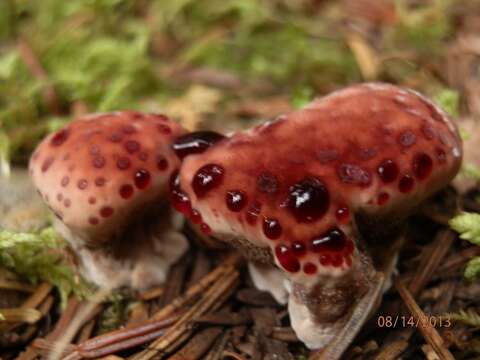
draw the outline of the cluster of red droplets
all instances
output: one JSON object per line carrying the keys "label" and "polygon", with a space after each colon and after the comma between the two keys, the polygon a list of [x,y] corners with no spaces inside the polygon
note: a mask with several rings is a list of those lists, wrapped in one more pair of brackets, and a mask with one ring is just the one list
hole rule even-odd
{"label": "cluster of red droplets", "polygon": [[[305,274],[313,274],[317,272],[318,268],[318,264],[324,266],[340,267],[344,264],[348,266],[352,266],[352,260],[351,256],[354,249],[354,245],[352,241],[348,239],[343,231],[336,227],[334,227],[324,233],[314,237],[306,244],[301,241],[294,241],[290,246],[285,244],[280,244],[275,247],[275,256],[282,267],[288,272],[295,273],[302,269]],[[314,254],[317,258],[317,262],[307,261],[302,264],[301,260],[307,253]]]}

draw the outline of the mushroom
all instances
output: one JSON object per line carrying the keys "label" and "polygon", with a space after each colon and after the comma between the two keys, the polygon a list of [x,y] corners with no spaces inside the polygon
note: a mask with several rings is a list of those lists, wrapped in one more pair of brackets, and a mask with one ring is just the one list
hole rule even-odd
{"label": "mushroom", "polygon": [[341,354],[379,302],[382,292],[388,285],[402,237],[398,236],[402,223],[422,201],[449,183],[459,170],[462,154],[461,141],[455,126],[446,114],[429,100],[416,92],[387,84],[367,83],[346,88],[314,101],[301,110],[281,116],[276,120],[233,135],[212,145],[204,153],[187,156],[181,166],[179,179],[171,190],[182,195],[185,213],[206,232],[239,248],[251,260],[250,271],[255,284],[261,289],[270,291],[279,302],[287,302],[292,326],[299,338],[311,349],[324,349],[325,359],[335,359]]}
{"label": "mushroom", "polygon": [[88,115],[73,121],[55,133],[45,138],[38,146],[30,160],[29,171],[39,194],[55,215],[54,226],[68,241],[79,258],[80,268],[85,277],[98,285],[107,287],[128,286],[135,288],[144,288],[164,281],[168,268],[189,248],[186,238],[176,230],[181,226],[181,216],[172,211],[168,203],[168,182],[172,174],[179,168],[180,162],[170,147],[173,139],[185,133],[181,126],[163,115],[125,111]]}

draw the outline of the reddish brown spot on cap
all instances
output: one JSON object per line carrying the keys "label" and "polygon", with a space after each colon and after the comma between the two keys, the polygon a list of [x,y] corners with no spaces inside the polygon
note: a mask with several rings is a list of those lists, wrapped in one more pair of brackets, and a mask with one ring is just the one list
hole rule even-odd
{"label": "reddish brown spot on cap", "polygon": [[101,187],[104,186],[106,181],[105,178],[101,177],[97,177],[94,182],[97,187]]}
{"label": "reddish brown spot on cap", "polygon": [[88,220],[91,225],[97,225],[99,222],[98,218],[94,217],[89,217],[89,219]]}
{"label": "reddish brown spot on cap", "polygon": [[413,146],[416,142],[416,135],[410,130],[408,130],[401,133],[398,140],[401,146],[405,147],[409,147]]}
{"label": "reddish brown spot on cap", "polygon": [[53,146],[59,146],[63,144],[67,139],[69,135],[69,130],[67,129],[60,129],[51,139],[50,144]]}
{"label": "reddish brown spot on cap", "polygon": [[311,275],[316,273],[317,271],[317,266],[314,264],[310,262],[308,262],[303,266],[303,270],[305,274]]}
{"label": "reddish brown spot on cap", "polygon": [[48,170],[53,163],[54,161],[54,157],[52,156],[48,156],[44,161],[41,167],[41,171],[44,172],[48,171]]}
{"label": "reddish brown spot on cap", "polygon": [[405,174],[400,178],[399,185],[399,191],[403,193],[405,193],[409,192],[413,189],[414,185],[414,180],[412,176],[407,174]]}
{"label": "reddish brown spot on cap", "polygon": [[96,155],[92,161],[93,166],[96,168],[103,168],[105,165],[106,161],[104,157],[100,155],[97,156]]}
{"label": "reddish brown spot on cap", "polygon": [[258,176],[257,181],[257,188],[259,192],[272,194],[277,192],[278,188],[278,179],[272,174],[268,172],[263,172]]}
{"label": "reddish brown spot on cap", "polygon": [[158,170],[163,171],[165,171],[168,167],[168,160],[162,155],[158,155],[157,158],[157,166]]}
{"label": "reddish brown spot on cap", "polygon": [[77,183],[77,187],[81,190],[83,190],[87,188],[88,186],[88,181],[85,179],[79,179]]}
{"label": "reddish brown spot on cap", "polygon": [[347,206],[342,206],[338,208],[335,213],[336,218],[340,223],[344,224],[348,223],[350,216],[350,212]]}
{"label": "reddish brown spot on cap", "polygon": [[389,200],[390,196],[388,193],[383,192],[378,195],[377,202],[378,205],[383,205]]}
{"label": "reddish brown spot on cap", "polygon": [[61,181],[61,185],[62,187],[66,187],[69,183],[70,179],[69,176],[64,176]]}
{"label": "reddish brown spot on cap", "polygon": [[107,218],[111,216],[113,214],[114,210],[113,208],[108,206],[105,206],[100,209],[100,215],[105,218]]}
{"label": "reddish brown spot on cap", "polygon": [[361,186],[366,186],[370,185],[371,181],[371,176],[369,172],[361,167],[357,165],[353,164],[341,164],[337,169],[337,173],[341,181],[345,183],[350,184]]}
{"label": "reddish brown spot on cap", "polygon": [[121,186],[119,190],[119,193],[122,198],[126,199],[130,198],[133,194],[134,193],[134,189],[132,185],[128,184],[125,184]]}
{"label": "reddish brown spot on cap", "polygon": [[172,133],[171,129],[168,125],[162,124],[158,124],[157,127],[160,133],[167,135]]}
{"label": "reddish brown spot on cap", "polygon": [[121,170],[125,170],[129,168],[130,166],[130,161],[128,158],[124,157],[121,157],[117,159],[117,168]]}
{"label": "reddish brown spot on cap", "polygon": [[128,153],[132,154],[140,150],[140,145],[137,141],[133,140],[130,140],[126,141],[124,146],[125,148]]}
{"label": "reddish brown spot on cap", "polygon": [[295,256],[300,257],[304,256],[306,253],[306,247],[304,242],[302,241],[294,241],[291,246],[292,246],[292,251]]}

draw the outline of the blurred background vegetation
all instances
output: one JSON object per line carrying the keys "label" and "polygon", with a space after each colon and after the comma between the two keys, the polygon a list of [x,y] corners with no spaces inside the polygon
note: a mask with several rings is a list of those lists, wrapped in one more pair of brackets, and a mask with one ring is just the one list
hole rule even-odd
{"label": "blurred background vegetation", "polygon": [[132,109],[169,112],[190,128],[206,126],[231,129],[250,121],[272,117],[293,107],[299,107],[312,98],[346,84],[367,80],[381,80],[413,87],[431,95],[452,113],[458,114],[458,103],[465,85],[456,72],[473,71],[459,52],[472,50],[456,49],[459,41],[478,25],[480,2],[465,0],[414,0],[392,1],[358,0],[329,1],[325,0],[70,0],[1,0],[0,5],[0,155],[3,172],[8,172],[9,163],[25,164],[32,149],[40,138],[74,116],[86,112]]}

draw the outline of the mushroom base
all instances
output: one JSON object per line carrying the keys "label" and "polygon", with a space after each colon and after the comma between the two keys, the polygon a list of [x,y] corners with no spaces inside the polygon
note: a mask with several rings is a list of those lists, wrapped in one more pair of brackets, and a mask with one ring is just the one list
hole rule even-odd
{"label": "mushroom base", "polygon": [[69,243],[77,256],[80,272],[86,279],[101,287],[113,288],[127,286],[136,289],[144,289],[164,282],[169,268],[174,263],[188,250],[188,242],[186,238],[179,230],[183,224],[183,219],[169,210],[159,208],[155,211],[151,211],[147,216],[140,216],[122,232],[120,236],[107,242],[94,246],[86,242],[83,236],[67,228],[60,220],[56,220],[54,224],[56,229]]}

